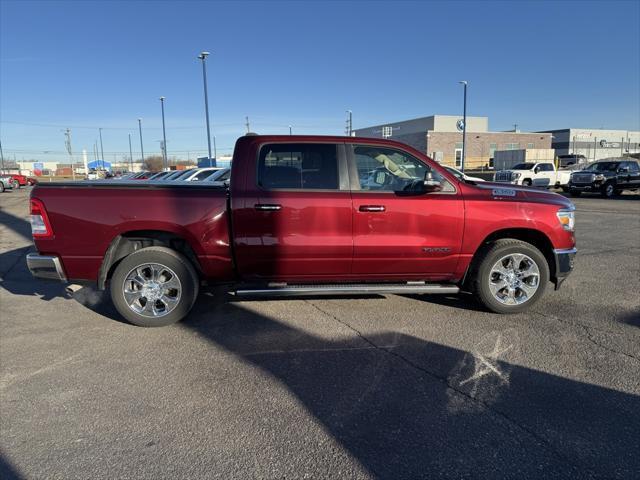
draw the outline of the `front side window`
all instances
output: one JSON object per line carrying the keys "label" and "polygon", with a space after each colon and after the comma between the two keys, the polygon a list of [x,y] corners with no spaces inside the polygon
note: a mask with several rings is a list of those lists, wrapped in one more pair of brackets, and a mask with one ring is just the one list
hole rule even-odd
{"label": "front side window", "polygon": [[260,151],[258,166],[258,184],[265,189],[305,189],[337,190],[339,185],[338,178],[338,162],[336,145],[332,144],[273,144],[263,146]]}
{"label": "front side window", "polygon": [[543,164],[539,165],[539,171],[553,171],[553,166],[550,164]]}
{"label": "front side window", "polygon": [[418,182],[424,182],[426,175],[430,172],[433,179],[442,182],[442,191],[449,192],[455,191],[454,187],[436,171],[416,158],[402,151],[378,146],[354,146],[353,150],[358,173],[360,191],[391,191],[396,192],[412,190]]}

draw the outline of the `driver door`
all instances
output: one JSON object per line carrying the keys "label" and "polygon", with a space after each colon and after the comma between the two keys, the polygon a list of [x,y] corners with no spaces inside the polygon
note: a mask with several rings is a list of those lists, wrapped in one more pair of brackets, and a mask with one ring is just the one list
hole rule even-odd
{"label": "driver door", "polygon": [[[457,264],[462,240],[464,211],[462,199],[453,184],[423,161],[402,150],[375,145],[352,145],[349,154],[353,210],[353,231],[354,253],[352,272],[355,276],[384,280],[417,279],[433,280],[449,278]],[[430,193],[413,193],[406,189],[413,183],[423,180],[429,170],[443,185],[443,191]]]}

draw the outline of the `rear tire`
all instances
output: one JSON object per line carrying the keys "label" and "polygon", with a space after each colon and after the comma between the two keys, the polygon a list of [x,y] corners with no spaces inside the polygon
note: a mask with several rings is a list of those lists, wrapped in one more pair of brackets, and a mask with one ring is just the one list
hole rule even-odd
{"label": "rear tire", "polygon": [[512,314],[521,312],[529,308],[543,296],[550,277],[549,267],[546,259],[540,250],[528,243],[514,239],[501,239],[487,246],[484,251],[480,252],[481,258],[475,271],[474,290],[480,302],[491,311],[502,314]]}
{"label": "rear tire", "polygon": [[16,190],[20,188],[20,185],[18,181],[16,180],[15,179],[12,183],[13,186],[14,187],[12,188]]}
{"label": "rear tire", "polygon": [[0,182],[0,193],[4,193],[5,191],[5,187],[3,182]]}
{"label": "rear tire", "polygon": [[184,255],[165,247],[147,247],[139,250],[124,258],[116,268],[110,282],[110,292],[113,303],[120,314],[132,324],[144,327],[160,327],[178,322],[188,314],[196,300],[199,288],[199,278],[191,262]]}

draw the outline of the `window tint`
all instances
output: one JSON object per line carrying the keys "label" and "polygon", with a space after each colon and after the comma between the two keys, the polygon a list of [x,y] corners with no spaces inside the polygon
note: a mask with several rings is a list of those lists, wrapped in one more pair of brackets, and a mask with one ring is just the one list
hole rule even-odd
{"label": "window tint", "polygon": [[431,172],[433,179],[441,182],[443,187],[442,191],[451,192],[455,191],[452,185],[443,178],[438,172],[433,170],[426,164],[404,152],[388,148],[373,146],[355,146],[353,150],[359,178],[360,189],[364,191],[404,191],[409,189],[418,181],[424,181],[427,172]]}
{"label": "window tint", "polygon": [[631,172],[636,172],[640,171],[640,169],[637,162],[628,162],[629,170]]}
{"label": "window tint", "polygon": [[539,167],[539,171],[553,171],[553,166],[550,164],[540,164]]}
{"label": "window tint", "polygon": [[338,163],[336,146],[331,144],[275,144],[263,146],[260,151],[258,167],[258,184],[265,189],[338,189]]}

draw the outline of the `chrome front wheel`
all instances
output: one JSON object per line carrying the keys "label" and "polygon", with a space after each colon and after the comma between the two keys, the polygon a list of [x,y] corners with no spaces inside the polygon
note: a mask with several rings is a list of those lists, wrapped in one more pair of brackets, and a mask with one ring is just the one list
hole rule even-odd
{"label": "chrome front wheel", "polygon": [[491,269],[489,277],[489,288],[495,299],[499,302],[506,305],[517,305],[525,303],[534,296],[537,291],[540,284],[540,270],[536,262],[530,257],[524,254],[518,253],[513,253],[502,257],[496,262]]}

